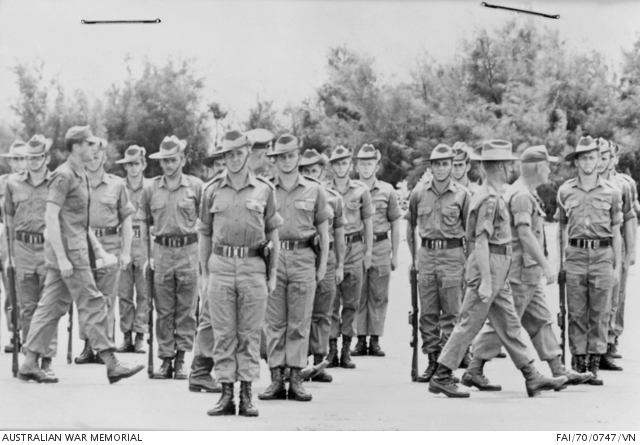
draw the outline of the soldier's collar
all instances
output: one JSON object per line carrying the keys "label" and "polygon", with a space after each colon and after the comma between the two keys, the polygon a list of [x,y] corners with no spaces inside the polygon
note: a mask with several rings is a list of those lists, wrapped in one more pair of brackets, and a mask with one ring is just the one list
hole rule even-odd
{"label": "soldier's collar", "polygon": [[[455,192],[456,190],[456,185],[454,180],[452,179],[454,178],[450,178],[448,186],[444,191],[443,193],[449,191]],[[427,186],[426,188],[428,189],[430,188],[434,190],[435,192],[435,187],[433,186],[434,182],[435,181],[430,181]]]}
{"label": "soldier's collar", "polygon": [[[306,180],[303,176],[302,174],[298,173],[298,175],[295,180],[293,186],[291,190],[295,189],[299,185],[303,186],[307,186],[307,184]],[[281,184],[279,176],[279,175],[275,174],[272,181],[275,187],[282,185]]]}
{"label": "soldier's collar", "polygon": [[372,185],[371,190],[373,190],[377,188],[379,189],[379,181],[377,177],[375,177]]}
{"label": "soldier's collar", "polygon": [[[189,180],[187,179],[187,175],[183,172],[179,186],[182,186],[187,187],[191,184],[189,184]],[[166,179],[164,175],[162,175],[162,179],[161,179],[159,187],[167,188]],[[103,175],[103,179],[104,181],[104,177]],[[105,174],[106,176],[106,171]]]}
{"label": "soldier's collar", "polygon": [[[250,170],[248,170],[247,175],[245,181],[240,189],[240,190],[244,188],[248,185],[255,187],[257,186],[257,179],[254,173]],[[228,172],[226,171],[221,174],[221,182],[220,187],[228,186],[232,188],[233,187],[228,177]]]}
{"label": "soldier's collar", "polygon": [[[571,186],[576,187],[578,187],[583,190],[585,190],[582,185],[579,174],[575,179],[575,183]],[[604,181],[604,179],[599,175],[597,175],[596,183],[594,187],[594,189],[600,186],[602,186],[602,181]]]}
{"label": "soldier's collar", "polygon": [[141,181],[140,182],[139,186],[135,188],[131,187],[131,184],[128,177],[125,178],[126,186],[129,188],[133,191],[135,191],[139,190],[144,187],[146,178],[143,176]]}

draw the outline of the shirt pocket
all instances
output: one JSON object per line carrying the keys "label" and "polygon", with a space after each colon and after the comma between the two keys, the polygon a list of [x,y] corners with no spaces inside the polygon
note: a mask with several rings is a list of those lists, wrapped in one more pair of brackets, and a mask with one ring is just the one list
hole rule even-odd
{"label": "shirt pocket", "polygon": [[159,200],[153,200],[150,204],[149,208],[153,219],[156,224],[160,221],[163,215],[165,206],[165,202],[158,199]]}
{"label": "shirt pocket", "polygon": [[177,206],[182,216],[187,222],[191,223],[195,222],[196,218],[196,205],[194,200],[188,198],[182,200],[178,202]]}
{"label": "shirt pocket", "polygon": [[419,205],[418,208],[418,224],[423,228],[429,224],[429,220],[431,216],[433,209],[431,206],[427,205]]}
{"label": "shirt pocket", "polygon": [[607,201],[602,199],[594,198],[592,201],[593,212],[592,219],[594,223],[602,224],[606,224],[610,222],[610,212],[612,204]]}
{"label": "shirt pocket", "polygon": [[376,212],[386,215],[388,207],[388,202],[385,200],[379,199],[381,200],[378,200],[374,201]]}
{"label": "shirt pocket", "polygon": [[[16,220],[20,220],[23,218],[30,218],[30,202],[28,200],[30,196],[26,193],[15,193],[12,198],[14,203],[14,217]],[[1,210],[4,211],[4,209]]]}
{"label": "shirt pocket", "polygon": [[107,221],[113,217],[117,212],[117,208],[118,200],[116,196],[110,195],[106,195],[100,198],[100,204],[101,216],[102,222],[101,220],[100,224],[95,225],[99,227],[106,225]]}
{"label": "shirt pocket", "polygon": [[248,219],[248,223],[251,230],[257,233],[264,232],[264,218],[266,205],[266,201],[251,198],[246,200],[245,205],[246,210],[247,208]]}
{"label": "shirt pocket", "polygon": [[566,203],[565,207],[565,211],[567,215],[569,218],[573,216],[574,216],[577,211],[579,203],[579,201],[577,200],[570,200]]}
{"label": "shirt pocket", "polygon": [[295,217],[297,225],[299,230],[303,230],[309,228],[313,226],[315,205],[315,200],[296,200],[294,203],[295,213]]}
{"label": "shirt pocket", "polygon": [[360,214],[360,210],[363,204],[358,200],[352,200],[345,203],[345,215],[348,222],[353,224],[358,222],[361,219]]}

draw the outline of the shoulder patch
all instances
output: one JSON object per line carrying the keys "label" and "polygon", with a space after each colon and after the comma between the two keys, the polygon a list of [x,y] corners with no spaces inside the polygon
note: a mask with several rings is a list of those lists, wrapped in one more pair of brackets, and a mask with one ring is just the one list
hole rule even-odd
{"label": "shoulder patch", "polygon": [[273,190],[275,190],[275,186],[271,181],[275,178],[273,177],[266,178],[261,176],[256,176],[256,179],[266,184]]}

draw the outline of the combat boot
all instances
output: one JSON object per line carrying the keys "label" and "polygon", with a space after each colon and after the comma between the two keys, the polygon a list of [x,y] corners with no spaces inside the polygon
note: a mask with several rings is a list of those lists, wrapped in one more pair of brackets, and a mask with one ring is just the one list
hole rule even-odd
{"label": "combat boot", "polygon": [[584,373],[589,372],[588,365],[587,355],[581,354],[583,355],[574,355],[574,365],[573,370],[579,373]]}
{"label": "combat boot", "polygon": [[368,351],[368,355],[378,357],[383,357],[386,355],[384,351],[380,348],[379,343],[379,336],[375,336],[371,335],[370,342]]}
{"label": "combat boot", "polygon": [[143,354],[147,352],[144,349],[144,334],[142,333],[136,333],[134,348],[134,352],[138,354]]}
{"label": "combat boot", "polygon": [[234,394],[233,383],[222,383],[221,397],[213,409],[206,412],[210,416],[219,416],[236,415],[236,407],[234,401]]}
{"label": "combat boot", "polygon": [[131,353],[135,351],[134,346],[132,342],[132,335],[131,331],[124,333],[124,340],[122,344],[114,351],[117,353]]}
{"label": "combat boot", "polygon": [[174,379],[181,380],[186,380],[188,376],[185,370],[185,351],[177,351],[176,354],[174,366]]}
{"label": "combat boot", "polygon": [[472,359],[472,355],[470,351],[470,347],[468,347],[458,368],[467,369]]}
{"label": "combat boot", "polygon": [[463,391],[459,391],[458,385],[452,381],[452,370],[441,364],[438,364],[436,371],[431,379],[429,383],[429,392],[436,394],[442,393],[451,398],[466,398],[470,397],[470,393]]}
{"label": "combat boot", "polygon": [[162,358],[163,362],[161,366],[153,375],[152,379],[171,379],[173,376],[173,363],[172,365],[173,360],[170,358]]}
{"label": "combat boot", "polygon": [[622,359],[622,357],[617,348],[618,346],[618,338],[616,335],[614,342],[611,346],[611,356],[615,359]]}
{"label": "combat boot", "polygon": [[351,361],[350,352],[350,346],[352,338],[348,336],[343,335],[341,355],[340,358],[340,367],[347,369],[352,369],[356,368],[356,364]]}
{"label": "combat boot", "polygon": [[481,391],[501,391],[502,389],[501,385],[492,385],[483,373],[483,369],[486,362],[487,361],[474,357],[469,365],[466,372],[462,375],[461,383],[468,387],[475,387]]}
{"label": "combat boot", "polygon": [[547,361],[551,370],[553,377],[557,377],[564,376],[568,379],[565,385],[575,385],[582,384],[586,383],[593,378],[593,374],[589,372],[580,373],[573,370],[567,370],[561,361],[559,356]]}
{"label": "combat boot", "polygon": [[428,353],[428,361],[429,359],[428,365],[423,374],[417,377],[416,381],[423,383],[429,383],[431,379],[435,373],[438,366],[437,361],[441,352],[436,352],[434,353]]}
{"label": "combat boot", "polygon": [[[310,376],[311,381],[318,382],[328,383],[332,382],[332,376],[325,371],[323,366],[317,373]],[[328,361],[323,360],[323,356],[320,354],[314,354],[314,366],[318,366]]]}
{"label": "combat boot", "polygon": [[326,361],[328,362],[327,368],[333,368],[339,366],[339,362],[337,348],[337,339],[329,339],[329,351],[326,357]]}
{"label": "combat boot", "polygon": [[87,364],[96,363],[96,356],[92,350],[88,338],[85,342],[84,348],[80,355],[73,360],[77,364]]}
{"label": "combat boot", "polygon": [[48,357],[43,357],[41,361],[41,365],[40,367],[42,371],[43,371],[51,378],[56,381],[50,382],[51,383],[56,383],[59,381],[58,380],[55,376],[52,369],[51,368],[52,359]]}
{"label": "combat boot", "polygon": [[599,386],[603,386],[603,380],[598,378],[599,366],[601,362],[601,356],[598,354],[588,355],[586,361],[589,371],[593,374],[593,378],[588,382],[590,385]]}
{"label": "combat boot", "polygon": [[99,353],[107,368],[107,375],[110,385],[117,382],[124,378],[128,378],[136,374],[144,369],[144,365],[129,366],[126,364],[119,362],[112,349],[101,351]]}
{"label": "combat boot", "polygon": [[554,390],[560,388],[569,380],[564,376],[549,378],[545,377],[538,372],[533,365],[530,364],[520,369],[526,380],[525,382],[527,393],[529,397],[534,397],[542,391]]}
{"label": "combat boot", "polygon": [[312,395],[306,392],[303,386],[299,368],[291,367],[291,379],[287,393],[287,397],[289,400],[302,401],[304,402],[312,400]]}
{"label": "combat boot", "polygon": [[212,393],[221,392],[221,388],[213,378],[211,374],[214,364],[212,358],[196,355],[195,355],[192,362],[191,368],[191,372],[189,376],[189,391],[195,392],[199,392],[203,391]]}
{"label": "combat boot", "polygon": [[283,378],[283,367],[276,367],[271,369],[271,378],[272,382],[268,388],[264,392],[259,394],[258,397],[261,400],[284,400],[287,398],[287,394],[286,389]]}
{"label": "combat boot", "polygon": [[238,415],[242,416],[251,417],[258,417],[259,413],[257,408],[252,403],[252,399],[251,382],[241,381],[241,384],[239,398],[239,406]]}
{"label": "combat boot", "polygon": [[366,356],[368,351],[367,344],[366,336],[360,336],[356,337],[358,338],[357,342],[354,348],[351,352],[352,357],[353,356]]}
{"label": "combat boot", "polygon": [[[301,370],[300,374],[303,381],[309,380],[324,371],[328,363],[322,359],[322,355],[314,355],[314,365],[309,365]],[[320,358],[319,362],[316,357]]]}
{"label": "combat boot", "polygon": [[39,383],[57,383],[58,380],[51,370],[50,374],[46,372],[38,366],[38,355],[34,353],[27,351],[25,361],[19,369],[17,377],[23,381],[28,381],[33,380]]}
{"label": "combat boot", "polygon": [[623,369],[621,366],[617,365],[614,359],[611,354],[612,344],[607,344],[607,351],[605,354],[601,355],[599,367],[600,370],[617,371],[622,371]]}

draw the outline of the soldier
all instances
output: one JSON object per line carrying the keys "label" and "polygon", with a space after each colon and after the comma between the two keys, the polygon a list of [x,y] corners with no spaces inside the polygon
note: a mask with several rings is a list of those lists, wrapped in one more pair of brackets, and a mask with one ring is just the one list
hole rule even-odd
{"label": "soldier", "polygon": [[[102,141],[94,146],[94,153],[91,160],[85,164],[85,168],[91,189],[90,214],[90,225],[93,233],[107,252],[119,258],[118,263],[100,268],[95,270],[96,287],[107,298],[109,337],[111,341],[115,341],[115,309],[119,270],[126,268],[131,261],[131,256],[130,252],[133,233],[131,219],[136,210],[129,200],[125,182],[119,177],[104,172],[104,163],[106,159],[106,141]],[[80,325],[79,330],[80,339],[85,343],[82,353],[73,361],[77,364],[100,363],[100,357],[92,351],[84,326]]]}
{"label": "soldier", "polygon": [[417,238],[413,227],[417,227],[421,240],[421,247],[418,253],[419,289],[421,314],[420,319],[420,330],[423,343],[422,352],[428,356],[429,364],[423,374],[417,378],[417,382],[429,382],[437,367],[438,358],[452,331],[459,316],[463,293],[463,279],[466,256],[463,247],[463,239],[466,227],[470,198],[468,190],[452,181],[452,161],[455,155],[452,149],[444,144],[440,144],[431,152],[430,161],[434,179],[428,184],[420,185],[413,190],[405,217],[409,222],[407,226],[407,239],[411,252],[415,251],[412,247]]}
{"label": "soldier", "polygon": [[[332,383],[332,376],[325,371],[324,367],[328,364],[324,359],[327,353],[331,326],[331,317],[337,286],[344,278],[344,256],[345,252],[344,229],[345,222],[342,197],[336,190],[325,188],[329,205],[333,213],[333,218],[328,220],[329,248],[325,277],[317,283],[312,312],[309,345],[309,352],[313,357],[313,366],[309,366],[301,371],[303,379],[307,378],[316,382]],[[304,152],[300,165],[301,174],[320,181],[324,180],[324,171],[329,159],[324,155],[319,154],[315,149],[309,149]]]}
{"label": "soldier", "polygon": [[202,162],[206,169],[205,174],[205,178],[202,180],[206,183],[210,181],[220,174],[224,170],[225,166],[223,157],[218,155],[217,153],[221,148],[221,146],[217,146],[210,155],[204,158]]}
{"label": "soldier", "polygon": [[[267,343],[268,364],[271,371],[271,385],[257,397],[261,400],[286,399],[300,401],[309,401],[313,398],[303,387],[300,371],[306,364],[309,346],[309,333],[316,283],[322,281],[326,272],[329,245],[328,220],[333,218],[332,210],[328,205],[324,187],[316,180],[302,176],[298,169],[301,157],[302,139],[285,133],[277,139],[274,149],[267,153],[267,157],[275,157],[276,176],[272,179],[280,208],[278,212],[285,222],[279,227],[280,251],[278,261],[276,289],[268,298],[265,316],[265,332]],[[289,389],[285,391],[284,374],[285,365],[291,369]]]}
{"label": "soldier", "polygon": [[[43,291],[46,273],[44,257],[44,220],[46,201],[51,174],[47,168],[52,140],[40,135],[34,135],[23,149],[28,170],[12,175],[6,183],[5,195],[6,223],[11,236],[15,266],[15,281],[20,313],[23,339],[27,338],[32,318]],[[42,355],[41,369],[46,373],[50,372],[51,360],[56,353],[57,331],[54,331],[51,343]]]}
{"label": "soldier", "polygon": [[[590,372],[580,373],[565,369],[560,357],[562,352],[552,327],[553,323],[552,316],[545,299],[543,275],[546,279],[546,284],[552,284],[556,280],[557,272],[551,265],[547,258],[546,238],[544,232],[544,216],[543,205],[535,189],[547,182],[550,173],[549,162],[558,162],[558,158],[549,156],[545,146],[534,146],[528,148],[522,153],[519,179],[512,185],[507,188],[504,197],[510,216],[512,240],[512,256],[508,279],[513,295],[515,308],[523,327],[527,332],[540,359],[548,363],[554,377],[564,376],[568,378],[567,384],[574,385],[588,382],[593,376]],[[501,385],[491,385],[483,373],[484,364],[498,355],[501,345],[500,338],[490,323],[486,323],[474,341],[473,346],[474,353],[470,364],[461,381],[466,386],[474,386],[482,391],[501,391]]]}
{"label": "soldier", "polygon": [[480,187],[477,182],[473,182],[467,177],[471,167],[470,160],[470,156],[471,148],[467,146],[467,144],[463,142],[456,142],[452,148],[454,152],[453,166],[451,175],[455,183],[459,184],[467,188],[472,197]]}
{"label": "soldier", "polygon": [[[144,346],[144,335],[148,333],[148,305],[144,266],[147,260],[146,244],[142,242],[140,222],[137,212],[140,208],[140,201],[144,187],[148,186],[151,181],[143,176],[143,171],[147,168],[145,148],[134,145],[128,147],[123,158],[115,162],[124,167],[127,174],[125,183],[129,198],[136,211],[132,216],[132,227],[133,237],[131,245],[131,260],[127,266],[120,271],[118,286],[118,296],[120,320],[120,328],[124,335],[124,341],[115,351],[121,353],[145,353]],[[133,338],[133,333],[135,333],[135,344]]]}
{"label": "soldier", "polygon": [[566,162],[572,162],[578,169],[578,177],[565,182],[558,190],[558,209],[560,228],[563,232],[564,245],[559,246],[566,254],[567,297],[569,328],[569,343],[576,371],[583,373],[588,370],[595,375],[589,384],[602,385],[603,381],[597,378],[601,355],[607,352],[607,338],[612,289],[619,281],[621,265],[621,238],[620,225],[623,220],[619,191],[613,188],[609,181],[600,178],[597,173],[600,161],[598,143],[589,136],[580,139],[575,151],[565,157]]}
{"label": "soldier", "polygon": [[130,367],[119,362],[114,353],[114,343],[109,337],[107,300],[97,288],[91,271],[88,249],[92,248],[97,258],[109,263],[116,259],[105,251],[89,227],[89,205],[90,185],[83,165],[92,160],[95,145],[102,141],[93,135],[89,126],[77,126],[69,129],[65,136],[65,147],[70,154],[66,162],[60,165],[50,178],[45,215],[45,263],[47,270],[43,294],[34,314],[25,346],[26,359],[17,376],[23,381],[35,380],[40,383],[53,383],[58,382],[51,370],[47,374],[39,368],[37,362],[39,356],[45,356],[48,352],[60,318],[67,313],[72,300],[77,304],[79,324],[84,327],[92,349],[97,351],[107,367],[107,376],[111,383],[130,377],[145,368],[141,365]]}
{"label": "soldier", "polygon": [[[216,375],[222,386],[222,395],[216,406],[206,414],[213,416],[236,415],[233,386],[236,381],[241,380],[239,416],[258,416],[258,409],[252,404],[251,383],[260,379],[259,357],[261,328],[268,295],[275,290],[279,248],[278,228],[282,223],[282,219],[277,212],[274,186],[268,181],[254,175],[250,170],[248,164],[251,142],[245,135],[236,130],[225,133],[220,154],[224,156],[227,168],[226,172],[214,179],[205,189],[200,212],[200,221],[198,225],[200,260],[204,275],[209,277],[206,295],[215,339],[213,353]],[[271,244],[271,259],[267,254],[267,241]]]}
{"label": "soldier", "polygon": [[513,299],[507,278],[511,259],[511,237],[509,212],[501,193],[503,186],[514,178],[514,159],[511,143],[499,140],[490,140],[483,143],[481,159],[486,180],[471,200],[467,228],[467,243],[475,243],[467,262],[467,285],[459,320],[440,355],[436,371],[429,384],[429,391],[436,394],[443,393],[448,397],[469,397],[469,393],[460,391],[452,379],[452,370],[457,368],[467,349],[488,318],[517,368],[521,370],[526,380],[526,387],[529,398],[537,395],[540,391],[557,389],[566,383],[567,377],[546,378],[537,372],[528,354],[527,348],[521,337],[521,325],[514,306]]}
{"label": "soldier", "polygon": [[[329,363],[328,367],[340,367],[348,369],[352,369],[357,366],[351,361],[350,352],[351,341],[356,332],[355,320],[359,306],[364,271],[370,269],[372,258],[373,234],[373,226],[372,217],[375,212],[368,187],[362,182],[350,179],[349,175],[352,165],[352,150],[339,145],[333,152],[329,160],[334,178],[324,186],[339,193],[343,200],[345,207],[344,211],[345,219],[345,243],[344,278],[338,287],[332,310],[332,321],[329,344],[329,352],[326,359]],[[339,360],[337,353],[337,337],[342,334],[342,348]]]}
{"label": "soldier", "polygon": [[270,171],[271,167],[269,160],[266,154],[271,147],[274,137],[273,133],[265,129],[251,129],[245,135],[252,141],[251,154],[249,161],[249,169],[256,175],[266,177]]}
{"label": "soldier", "polygon": [[[11,174],[20,173],[26,170],[25,158],[22,152],[25,147],[25,143],[21,141],[15,141],[10,147],[8,153],[0,155],[0,157],[4,157],[8,158],[8,162],[11,169]],[[5,174],[0,177],[0,218],[4,213],[4,197],[6,184],[10,174]],[[12,312],[10,297],[5,298],[4,309],[9,332],[13,333]],[[0,233],[0,270],[7,257],[6,237],[3,229]],[[4,348],[5,353],[13,353],[13,338]],[[4,288],[7,289],[6,275],[2,274]],[[21,329],[20,324],[17,329]],[[21,317],[18,317],[19,323]]]}
{"label": "soldier", "polygon": [[[397,254],[400,236],[400,219],[403,213],[399,206],[395,189],[391,185],[376,178],[376,174],[380,166],[381,154],[373,145],[366,144],[361,147],[356,157],[356,169],[359,174],[359,178],[369,189],[375,210],[373,217],[373,243],[371,267],[364,273],[360,302],[356,320],[357,326],[358,339],[351,356],[362,356],[367,355],[381,357],[386,355],[379,345],[379,337],[383,335],[389,294],[390,272],[396,269],[398,262]],[[367,346],[367,336],[370,336],[370,342]]]}
{"label": "soldier", "polygon": [[201,199],[202,183],[198,178],[182,173],[186,160],[184,151],[188,142],[172,135],[164,137],[158,152],[150,155],[149,159],[159,159],[163,175],[153,178],[143,190],[138,215],[141,228],[142,240],[146,245],[147,221],[153,226],[154,241],[151,266],[154,271],[155,306],[157,314],[156,329],[156,337],[158,341],[158,355],[162,360],[162,365],[153,375],[153,379],[188,379],[184,366],[185,353],[193,348],[196,325],[195,314],[198,290],[198,238],[196,230],[197,214]]}

